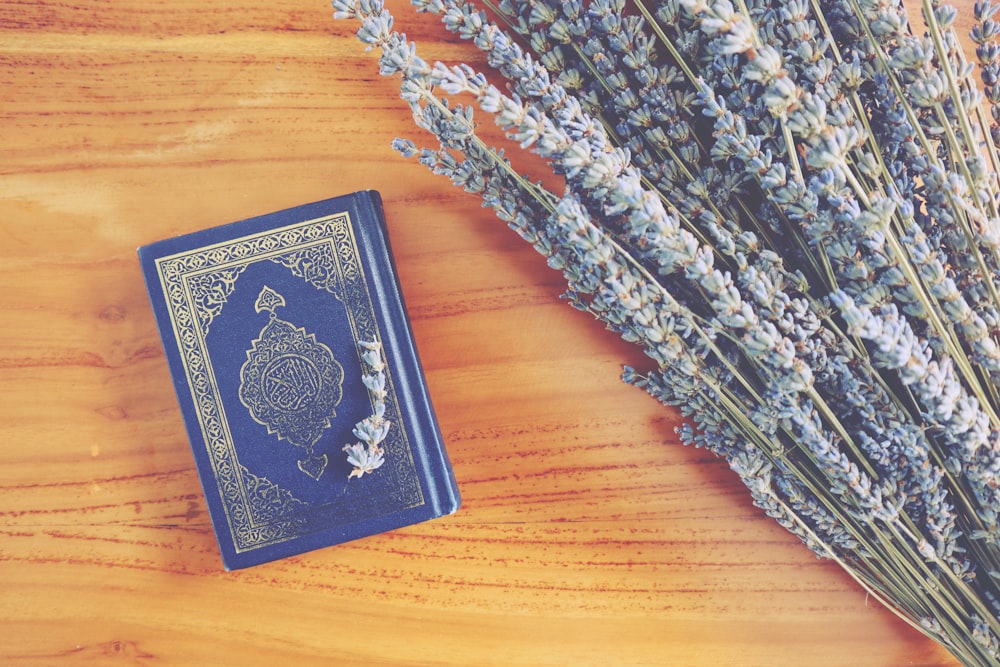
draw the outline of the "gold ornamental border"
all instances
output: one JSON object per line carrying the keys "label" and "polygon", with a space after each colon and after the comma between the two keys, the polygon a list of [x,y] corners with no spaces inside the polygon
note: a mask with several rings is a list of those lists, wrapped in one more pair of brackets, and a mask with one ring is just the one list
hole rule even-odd
{"label": "gold ornamental border", "polygon": [[387,388],[386,417],[397,424],[384,445],[387,451],[386,482],[377,486],[378,493],[366,496],[355,483],[340,499],[315,508],[240,464],[206,344],[212,320],[219,314],[244,269],[255,262],[270,261],[281,265],[306,282],[329,293],[344,304],[354,340],[385,340],[379,331],[350,215],[343,212],[197,248],[156,259],[156,267],[194,408],[235,549],[239,553],[294,539],[323,529],[373,518],[384,512],[422,506],[425,501],[395,391],[391,362],[386,370]]}

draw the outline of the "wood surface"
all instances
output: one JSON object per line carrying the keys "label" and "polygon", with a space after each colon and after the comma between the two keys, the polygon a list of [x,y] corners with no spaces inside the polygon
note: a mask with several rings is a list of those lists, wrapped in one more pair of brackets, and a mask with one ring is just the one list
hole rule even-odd
{"label": "wood surface", "polygon": [[[394,81],[378,77],[376,58],[354,39],[355,23],[334,21],[326,0],[173,1],[131,0],[2,0],[0,12],[0,665],[94,664],[239,665],[590,665],[953,666],[948,654],[873,601],[837,566],[819,559],[756,509],[723,462],[677,443],[678,416],[619,380],[622,364],[643,362],[633,349],[560,300],[560,277],[476,200],[390,150],[394,136],[418,137]],[[137,245],[364,188],[382,192],[401,281],[428,381],[465,504],[451,517],[241,571],[223,572],[135,253]],[[430,59],[478,61],[478,54],[397,0],[397,23]]]}

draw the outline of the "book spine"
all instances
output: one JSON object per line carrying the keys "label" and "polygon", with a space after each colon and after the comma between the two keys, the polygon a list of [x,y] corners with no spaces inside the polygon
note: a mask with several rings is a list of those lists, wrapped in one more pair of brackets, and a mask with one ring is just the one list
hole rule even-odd
{"label": "book spine", "polygon": [[[412,380],[397,388],[408,413],[428,416],[416,422],[416,441],[423,454],[421,475],[428,481],[429,502],[437,514],[450,514],[457,510],[461,501],[452,465],[448,457],[428,389],[412,330],[393,255],[381,197],[377,192],[369,190],[358,193],[359,235],[362,240],[367,264],[379,275],[373,276],[379,307],[383,308],[382,319],[387,328],[384,346],[398,368],[402,370],[402,377]],[[364,223],[370,221],[374,229]]]}

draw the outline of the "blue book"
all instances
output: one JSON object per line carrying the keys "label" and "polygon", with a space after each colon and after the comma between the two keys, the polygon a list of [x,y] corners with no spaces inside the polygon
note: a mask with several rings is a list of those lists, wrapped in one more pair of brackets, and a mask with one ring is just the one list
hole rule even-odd
{"label": "blue book", "polygon": [[459,494],[426,387],[388,245],[381,203],[378,193],[367,190],[150,244],[139,249],[139,256],[225,569],[241,568],[436,518],[458,510]]}

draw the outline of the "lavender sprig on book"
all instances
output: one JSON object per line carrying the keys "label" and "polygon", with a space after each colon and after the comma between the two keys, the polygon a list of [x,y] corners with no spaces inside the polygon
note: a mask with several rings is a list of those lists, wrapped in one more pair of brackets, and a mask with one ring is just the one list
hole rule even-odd
{"label": "lavender sprig on book", "polygon": [[380,445],[388,433],[391,423],[385,417],[387,391],[385,387],[385,367],[381,354],[381,344],[376,340],[358,342],[363,351],[361,357],[370,372],[362,376],[362,380],[373,402],[373,413],[355,425],[353,433],[360,441],[343,446],[343,451],[347,453],[347,460],[353,467],[348,478],[362,478],[366,473],[370,473],[383,465],[385,453]]}

